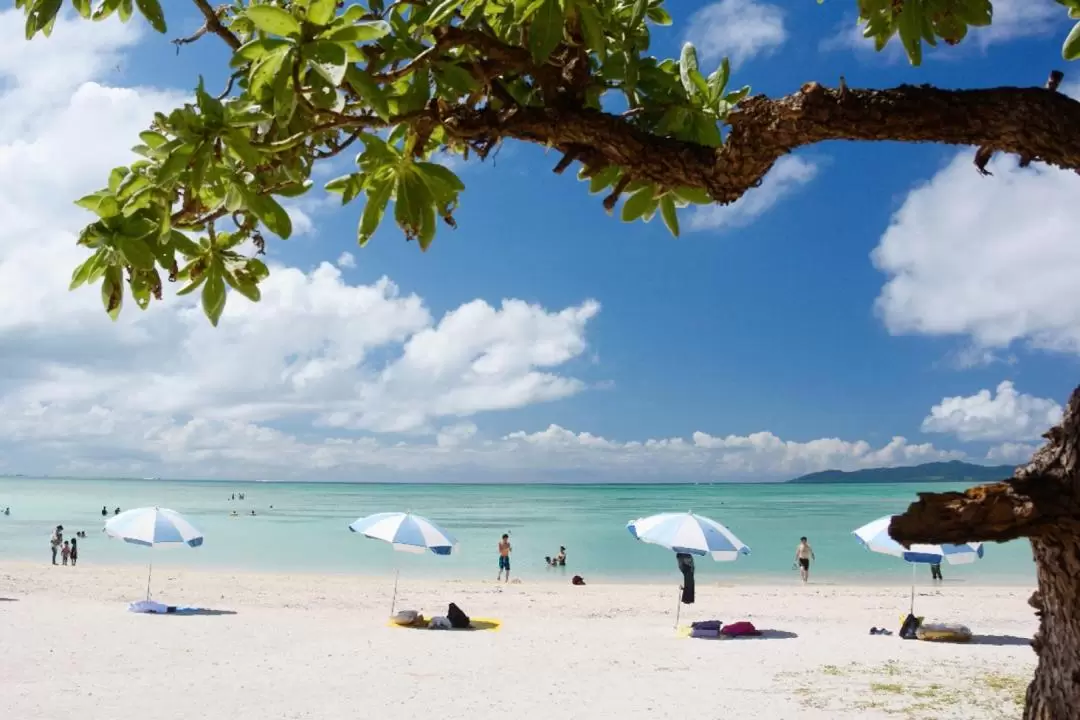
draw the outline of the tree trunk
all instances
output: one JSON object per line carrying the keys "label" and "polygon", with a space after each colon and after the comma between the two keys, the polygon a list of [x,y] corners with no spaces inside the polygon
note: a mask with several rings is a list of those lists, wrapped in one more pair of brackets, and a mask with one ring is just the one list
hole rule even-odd
{"label": "tree trunk", "polygon": [[1039,659],[1034,678],[1027,691],[1024,720],[1064,720],[1077,717],[1080,706],[1080,536],[1075,525],[1047,532],[1031,541],[1038,574],[1040,614],[1040,628],[1033,643]]}
{"label": "tree trunk", "polygon": [[1046,432],[1047,443],[1035,453],[1031,463],[1018,469],[1011,480],[970,489],[962,493],[921,493],[905,514],[894,517],[889,532],[900,543],[960,543],[976,541],[1005,541],[1022,537],[1030,538],[1037,572],[1038,588],[1029,601],[1040,619],[1040,628],[1032,643],[1039,662],[1026,696],[1024,720],[1071,720],[1080,716],[1080,388],[1075,389],[1060,425]]}

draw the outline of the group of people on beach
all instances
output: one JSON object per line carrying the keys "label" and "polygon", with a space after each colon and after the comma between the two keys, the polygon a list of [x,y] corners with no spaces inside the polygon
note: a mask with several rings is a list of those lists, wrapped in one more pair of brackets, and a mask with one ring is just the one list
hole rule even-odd
{"label": "group of people on beach", "polygon": [[79,555],[77,539],[80,537],[86,538],[85,531],[77,531],[75,537],[65,541],[63,534],[64,529],[62,525],[57,525],[50,539],[51,557],[52,565],[58,565],[57,559],[59,554],[62,565],[67,566],[67,565],[76,566]]}
{"label": "group of people on beach", "polygon": [[[793,568],[797,567],[800,571],[801,578],[804,583],[808,582],[810,570],[811,561],[817,559],[807,537],[803,536],[800,540],[795,552]],[[932,580],[937,581],[943,581],[940,563],[934,563],[930,565]]]}
{"label": "group of people on beach", "polygon": [[[504,533],[497,545],[498,555],[498,569],[497,581],[503,580],[505,575],[505,582],[510,582],[510,572],[511,568],[510,557],[512,550],[509,533]],[[545,560],[548,567],[566,567],[566,546],[560,546],[559,551],[555,556],[546,556]]]}

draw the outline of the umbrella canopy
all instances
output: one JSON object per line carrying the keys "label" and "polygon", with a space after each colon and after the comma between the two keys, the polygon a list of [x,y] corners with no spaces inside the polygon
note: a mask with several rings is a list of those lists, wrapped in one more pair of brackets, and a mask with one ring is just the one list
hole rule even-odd
{"label": "umbrella canopy", "polygon": [[853,534],[862,545],[873,552],[894,556],[911,563],[939,564],[944,561],[950,564],[970,564],[984,556],[983,543],[968,543],[959,545],[945,544],[938,545],[916,544],[907,549],[889,536],[888,531],[892,516],[885,516],[854,530]]}
{"label": "umbrella canopy", "polygon": [[133,544],[152,547],[163,545],[186,545],[193,548],[202,545],[204,539],[202,533],[198,530],[180,514],[169,508],[147,507],[128,510],[117,515],[105,523],[104,531],[110,536]]}
{"label": "umbrella canopy", "polygon": [[376,514],[361,518],[349,525],[349,529],[370,538],[390,543],[395,550],[416,553],[431,552],[438,555],[449,555],[457,546],[457,541],[449,534],[424,517],[410,513],[391,512]]}
{"label": "umbrella canopy", "polygon": [[703,556],[710,556],[717,561],[735,561],[739,555],[750,555],[750,549],[727,528],[715,520],[689,513],[665,513],[638,519],[628,523],[627,528],[634,537],[643,542],[656,545],[681,553]]}

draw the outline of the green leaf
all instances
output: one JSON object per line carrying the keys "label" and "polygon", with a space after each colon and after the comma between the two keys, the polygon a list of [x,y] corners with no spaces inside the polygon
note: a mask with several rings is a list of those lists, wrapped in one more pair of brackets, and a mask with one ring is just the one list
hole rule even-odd
{"label": "green leaf", "polygon": [[678,187],[672,193],[681,201],[690,204],[711,204],[715,201],[702,189],[695,187]]}
{"label": "green leaf", "polygon": [[52,26],[62,6],[62,0],[37,0],[27,14],[27,19],[25,29],[25,36],[27,40],[31,39],[39,32],[45,31]]}
{"label": "green leaf", "polygon": [[327,41],[320,41],[312,44],[306,51],[314,69],[335,87],[341,84],[345,77],[347,66],[347,61],[345,49],[341,45]]}
{"label": "green leaf", "polygon": [[696,49],[693,44],[688,42],[683,45],[680,60],[680,78],[684,89],[688,96],[693,96],[697,87],[691,78],[690,71],[698,71],[698,65]]}
{"label": "green leaf", "polygon": [[587,1],[583,2],[579,0],[577,7],[583,35],[588,47],[602,57],[606,50],[606,36],[604,32],[601,18],[597,9]]}
{"label": "green leaf", "polygon": [[[249,90],[254,97],[259,98],[266,92],[273,92],[275,84],[282,72],[286,60],[290,58],[290,67],[291,63],[290,53],[292,44],[284,43],[267,53],[253,63],[249,73]],[[286,75],[292,72],[289,68],[284,68]]]}
{"label": "green leaf", "polygon": [[368,190],[366,203],[358,227],[358,245],[364,247],[377,230],[382,220],[389,199],[393,189],[393,183],[385,181]]}
{"label": "green leaf", "polygon": [[362,21],[328,31],[322,38],[336,43],[359,43],[377,40],[389,34],[391,29],[390,25],[383,21]]}
{"label": "green leaf", "polygon": [[678,237],[680,233],[675,203],[671,194],[666,194],[660,198],[659,204],[660,204],[661,215],[664,222],[673,236]]}
{"label": "green leaf", "polygon": [[69,290],[74,290],[87,282],[96,265],[100,262],[101,256],[101,250],[90,256],[73,271]]}
{"label": "green leaf", "polygon": [[634,29],[641,24],[645,17],[649,6],[649,0],[635,0],[630,20],[630,28]]}
{"label": "green leaf", "polygon": [[335,17],[337,5],[337,0],[310,0],[307,11],[306,20],[314,25],[325,26],[331,22]]}
{"label": "green leaf", "polygon": [[707,96],[710,103],[715,104],[723,95],[728,83],[730,75],[730,63],[728,58],[724,57],[719,68],[710,75],[708,79],[708,91]]}
{"label": "green leaf", "polygon": [[160,33],[167,33],[167,28],[164,13],[158,0],[136,0],[139,10],[144,17],[155,30]]}
{"label": "green leaf", "polygon": [[653,7],[650,7],[647,13],[647,17],[655,24],[661,26],[670,26],[672,23],[672,17],[664,8],[657,6]]}
{"label": "green leaf", "polygon": [[384,120],[389,119],[390,113],[388,101],[385,90],[378,84],[374,80],[370,74],[354,65],[349,65],[346,72],[346,81],[362,98],[368,102],[379,117]]}
{"label": "green leaf", "polygon": [[920,66],[922,57],[922,13],[923,9],[920,3],[908,1],[904,3],[900,12],[897,23],[900,38],[912,66]]}
{"label": "green leaf", "polygon": [[558,45],[563,40],[563,29],[564,17],[560,0],[544,0],[532,19],[529,29],[529,48],[534,61],[539,64],[544,63]]}
{"label": "green leaf", "polygon": [[155,262],[154,256],[148,245],[142,240],[135,238],[117,235],[116,244],[126,262],[134,268],[140,270],[146,270],[153,269]]}
{"label": "green leaf", "polygon": [[239,292],[253,302],[258,302],[261,298],[261,292],[256,284],[247,280],[243,275],[237,275],[226,270],[223,274],[225,280],[230,287]]}
{"label": "green leaf", "polygon": [[121,268],[111,264],[105,270],[101,290],[102,303],[111,319],[116,320],[122,308],[123,298],[123,278]]}
{"label": "green leaf", "polygon": [[253,62],[264,56],[268,53],[281,47],[293,45],[287,40],[276,38],[257,38],[246,43],[236,50],[230,65],[236,67],[243,65],[246,62]]}
{"label": "green leaf", "polygon": [[651,184],[632,194],[624,203],[622,209],[621,216],[622,222],[631,222],[638,219],[647,212],[654,201],[655,188]]}
{"label": "green leaf", "polygon": [[283,36],[299,36],[301,32],[301,26],[289,11],[269,5],[258,5],[250,7],[246,10],[245,15],[258,30],[269,34]]}
{"label": "green leaf", "polygon": [[224,309],[226,301],[226,289],[222,274],[216,263],[212,263],[207,273],[206,280],[202,290],[202,305],[204,312],[212,325],[216,327]]}
{"label": "green leaf", "polygon": [[90,19],[92,8],[90,0],[72,0],[72,4],[76,11],[84,19]]}
{"label": "green leaf", "polygon": [[423,225],[427,209],[433,207],[433,200],[426,184],[416,172],[410,168],[399,172],[395,186],[395,219],[406,235],[407,239],[421,238],[423,232]]}
{"label": "green leaf", "polygon": [[439,25],[452,16],[457,7],[461,5],[462,0],[443,0],[435,5],[425,23],[426,27],[432,27]]}
{"label": "green leaf", "polygon": [[349,204],[364,188],[364,176],[359,173],[352,173],[334,179],[326,183],[325,190],[330,193],[342,193],[342,205]]}
{"label": "green leaf", "polygon": [[1076,23],[1067,37],[1062,48],[1062,55],[1065,60],[1074,60],[1080,57],[1080,23]]}
{"label": "green leaf", "polygon": [[120,206],[115,197],[109,193],[99,192],[84,197],[76,201],[77,205],[93,212],[103,219],[114,217],[120,214]]}
{"label": "green leaf", "polygon": [[246,202],[247,206],[265,226],[269,230],[284,240],[290,238],[292,231],[292,223],[287,211],[270,195],[254,195],[249,193]]}
{"label": "green leaf", "polygon": [[590,180],[589,192],[592,194],[598,193],[615,183],[621,174],[621,168],[613,165],[609,165],[594,175]]}

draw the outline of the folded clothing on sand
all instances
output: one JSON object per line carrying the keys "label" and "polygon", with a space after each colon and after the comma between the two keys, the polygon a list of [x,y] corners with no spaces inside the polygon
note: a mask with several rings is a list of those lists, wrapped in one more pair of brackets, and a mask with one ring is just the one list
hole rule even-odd
{"label": "folded clothing on sand", "polygon": [[757,630],[753,624],[748,621],[741,621],[724,626],[719,632],[723,635],[729,637],[754,636],[760,636],[761,632]]}

